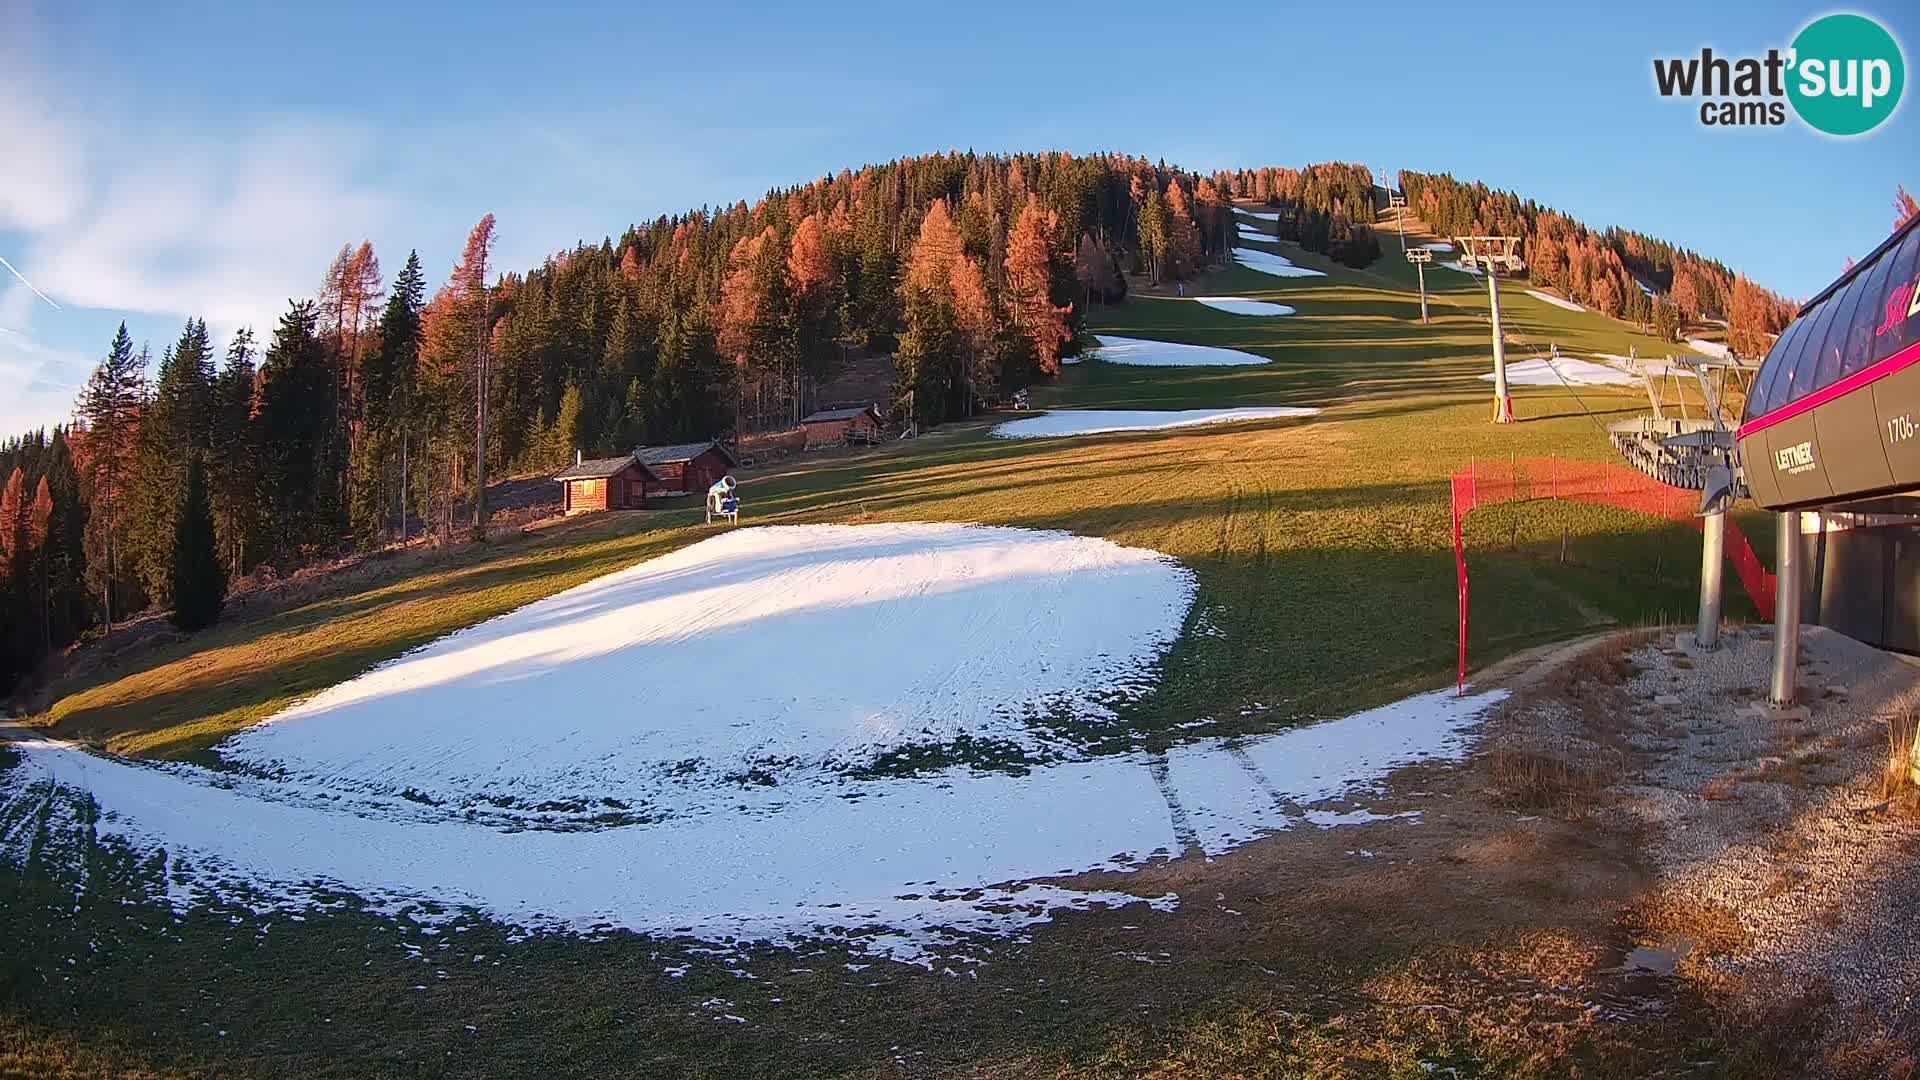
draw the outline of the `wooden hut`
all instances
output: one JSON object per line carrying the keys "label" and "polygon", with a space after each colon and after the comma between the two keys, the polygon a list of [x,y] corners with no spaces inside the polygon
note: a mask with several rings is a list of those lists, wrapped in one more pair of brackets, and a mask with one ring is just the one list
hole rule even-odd
{"label": "wooden hut", "polygon": [[644,467],[648,475],[646,490],[647,495],[664,495],[703,494],[710,485],[738,466],[737,458],[721,444],[709,441],[676,445],[638,448],[632,457]]}
{"label": "wooden hut", "polygon": [[805,445],[808,449],[852,443],[873,443],[878,441],[881,419],[873,405],[823,410],[807,415],[801,422],[805,437]]}
{"label": "wooden hut", "polygon": [[575,464],[557,474],[555,479],[563,485],[563,509],[568,515],[603,510],[640,509],[655,477],[633,454],[610,458],[582,460],[577,456]]}

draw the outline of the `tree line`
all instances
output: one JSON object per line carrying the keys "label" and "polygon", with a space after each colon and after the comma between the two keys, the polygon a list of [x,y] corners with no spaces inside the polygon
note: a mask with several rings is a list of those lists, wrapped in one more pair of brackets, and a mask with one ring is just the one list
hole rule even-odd
{"label": "tree line", "polygon": [[156,360],[121,325],[76,402],[74,423],[0,443],[0,601],[6,624],[0,690],[10,686],[45,654],[150,606],[163,607],[186,627],[215,618],[226,584],[350,549],[486,526],[486,477],[551,470],[579,452],[605,454],[654,443],[730,438],[788,426],[821,403],[819,389],[859,357],[892,357],[895,421],[928,423],[968,415],[1010,391],[1051,374],[1078,348],[1087,304],[1123,300],[1129,274],[1182,281],[1229,259],[1236,231],[1230,203],[1251,174],[1200,175],[1125,155],[946,153],[899,159],[771,192],[757,201],[666,216],[555,254],[522,273],[493,267],[494,217],[479,221],[443,284],[432,292],[416,252],[389,281],[370,243],[344,243],[311,297],[293,299],[263,341],[246,329],[217,344],[203,321],[191,318]]}
{"label": "tree line", "polygon": [[1449,175],[1402,171],[1399,177],[1411,211],[1441,236],[1504,235],[1520,236],[1529,281],[1558,290],[1574,300],[1609,316],[1643,324],[1667,340],[1679,340],[1687,324],[1716,319],[1728,323],[1728,345],[1741,357],[1763,356],[1773,339],[1793,317],[1797,306],[1719,263],[1646,234],[1612,227],[1599,232],[1560,212],[1478,182],[1462,182]]}

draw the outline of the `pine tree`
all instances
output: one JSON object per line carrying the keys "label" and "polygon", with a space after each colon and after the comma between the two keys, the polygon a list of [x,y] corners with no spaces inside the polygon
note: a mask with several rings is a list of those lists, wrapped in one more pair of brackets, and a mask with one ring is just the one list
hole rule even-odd
{"label": "pine tree", "polygon": [[86,424],[85,491],[92,511],[88,516],[88,569],[101,598],[105,625],[111,630],[118,610],[114,599],[124,583],[122,554],[119,549],[127,521],[140,414],[145,401],[145,356],[135,354],[124,321],[119,327],[107,355],[94,370],[75,410]]}
{"label": "pine tree", "polygon": [[162,605],[167,604],[176,513],[183,500],[187,465],[203,459],[211,445],[210,431],[212,368],[211,347],[205,323],[189,319],[179,340],[165,353],[138,435],[127,552],[148,596]]}
{"label": "pine tree", "polygon": [[82,494],[82,482],[66,430],[56,427],[53,431],[43,480],[47,483],[53,504],[44,555],[50,647],[59,647],[77,638],[83,628],[90,624],[86,547],[88,508]]}
{"label": "pine tree", "polygon": [[172,599],[170,618],[182,630],[192,632],[211,625],[217,620],[224,603],[227,581],[218,550],[203,463],[197,459],[188,464],[183,503],[176,512],[169,592]]}
{"label": "pine tree", "polygon": [[1138,230],[1138,240],[1141,256],[1147,264],[1150,282],[1157,285],[1166,262],[1170,243],[1168,220],[1158,191],[1148,191],[1139,213]]}
{"label": "pine tree", "polygon": [[262,527],[258,432],[254,419],[256,400],[256,370],[253,360],[253,337],[250,329],[242,328],[230,340],[223,369],[214,377],[210,395],[208,482],[220,552],[231,577],[238,577],[251,568],[263,547]]}
{"label": "pine tree", "polygon": [[295,302],[281,319],[260,368],[258,414],[262,499],[269,511],[268,543],[273,558],[288,566],[305,548],[315,545],[327,546],[338,533],[339,520],[330,512],[339,505],[336,470],[331,468],[327,455],[334,414],[331,366],[325,345],[317,335],[318,313],[312,302]]}

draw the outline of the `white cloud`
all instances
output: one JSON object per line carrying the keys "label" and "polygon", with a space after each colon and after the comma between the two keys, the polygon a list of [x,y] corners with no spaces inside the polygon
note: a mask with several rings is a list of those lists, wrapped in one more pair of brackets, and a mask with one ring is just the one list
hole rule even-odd
{"label": "white cloud", "polygon": [[177,152],[141,155],[133,165],[112,175],[74,178],[88,193],[83,214],[64,223],[29,232],[29,261],[36,284],[60,301],[73,306],[206,319],[217,327],[269,326],[290,298],[312,295],[327,264],[343,242],[364,237],[385,222],[391,205],[384,195],[355,183],[352,175],[366,144],[352,129],[296,119],[218,145],[186,141]]}
{"label": "white cloud", "polygon": [[29,231],[55,227],[71,219],[79,207],[79,194],[70,181],[84,169],[82,152],[77,142],[44,105],[8,86],[0,86],[0,146],[5,146],[4,182],[0,182],[0,230],[20,229]]}
{"label": "white cloud", "polygon": [[0,292],[0,437],[10,437],[26,430],[62,421],[70,413],[73,402],[92,364],[85,355],[41,344],[30,332],[32,314],[41,301],[25,287],[16,283]]}

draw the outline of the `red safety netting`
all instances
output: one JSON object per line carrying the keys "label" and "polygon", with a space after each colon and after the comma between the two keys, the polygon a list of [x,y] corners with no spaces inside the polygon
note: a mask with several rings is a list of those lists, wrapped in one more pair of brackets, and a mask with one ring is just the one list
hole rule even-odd
{"label": "red safety netting", "polygon": [[[1475,508],[1502,502],[1549,498],[1608,505],[1702,526],[1697,514],[1700,496],[1694,491],[1670,487],[1636,470],[1620,465],[1545,457],[1529,457],[1473,463],[1450,476],[1454,546],[1458,588],[1458,688],[1464,688],[1469,597],[1469,583],[1461,523]],[[1763,567],[1736,522],[1728,517],[1726,552],[1743,586],[1764,619],[1772,620],[1775,596],[1775,576]]]}

